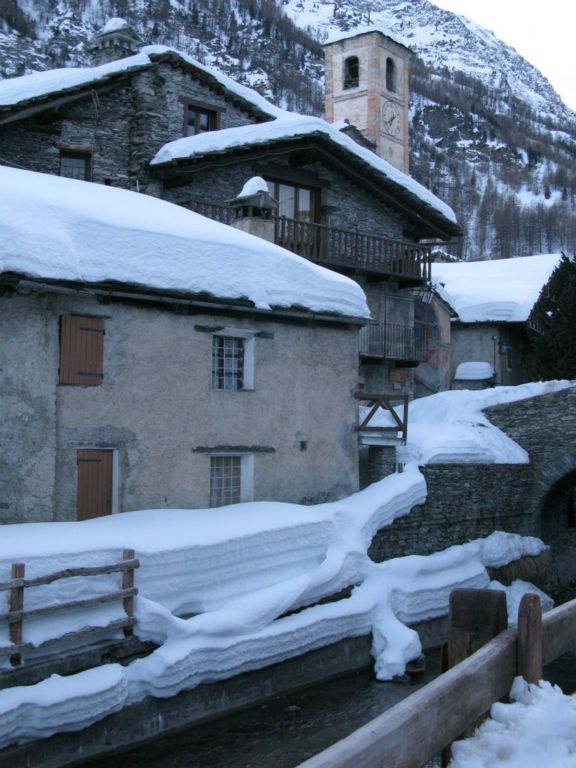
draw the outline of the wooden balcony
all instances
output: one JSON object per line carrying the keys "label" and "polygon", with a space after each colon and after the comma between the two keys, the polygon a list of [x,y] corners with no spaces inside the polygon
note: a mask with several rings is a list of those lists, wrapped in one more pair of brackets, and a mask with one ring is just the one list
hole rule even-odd
{"label": "wooden balcony", "polygon": [[360,331],[359,350],[361,356],[370,358],[417,362],[425,360],[428,347],[427,335],[420,328],[417,336],[413,327],[387,323],[372,323],[363,327]]}
{"label": "wooden balcony", "polygon": [[431,246],[413,244],[386,239],[354,230],[348,230],[307,222],[301,222],[283,217],[275,219],[275,243],[312,261],[329,267],[370,273],[374,275],[391,276],[402,282],[408,282],[417,285],[430,279],[431,271]]}
{"label": "wooden balcony", "polygon": [[[359,231],[342,229],[309,222],[302,222],[284,217],[275,217],[275,243],[311,261],[331,268],[368,273],[374,277],[389,276],[406,285],[419,285],[431,278],[431,246],[414,244],[382,238]],[[233,223],[234,211],[229,206],[188,199],[180,204],[212,219],[228,224]]]}

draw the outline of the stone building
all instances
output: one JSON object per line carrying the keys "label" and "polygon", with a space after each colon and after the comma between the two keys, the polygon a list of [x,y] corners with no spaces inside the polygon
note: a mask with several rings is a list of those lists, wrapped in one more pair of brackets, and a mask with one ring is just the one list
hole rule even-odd
{"label": "stone building", "polygon": [[529,334],[537,332],[533,325],[531,315],[533,307],[559,261],[562,254],[546,254],[535,256],[488,261],[433,264],[432,275],[455,312],[451,325],[450,360],[450,386],[455,389],[476,389],[500,385],[518,385],[532,380],[529,364],[530,347]]}
{"label": "stone building", "polygon": [[[252,176],[264,177],[278,206],[270,236],[274,241],[312,261],[353,277],[366,290],[373,320],[361,331],[359,381],[366,391],[412,393],[414,368],[427,352],[414,333],[414,295],[429,281],[431,240],[447,240],[460,233],[451,209],[386,160],[390,158],[405,170],[408,145],[406,112],[408,51],[378,30],[330,43],[326,49],[332,87],[328,89],[327,114],[336,118],[357,117],[344,106],[362,103],[369,114],[359,131],[343,119],[333,124],[320,119],[300,116],[277,108],[250,89],[174,50],[152,45],[128,56],[132,31],[116,19],[94,41],[95,60],[107,62],[91,68],[43,72],[0,82],[0,156],[22,168],[84,179],[158,196],[229,224],[235,214],[228,204]],[[400,123],[384,117],[392,107]],[[368,125],[379,124],[376,138]],[[133,51],[141,45],[133,35]]]}
{"label": "stone building", "polygon": [[72,180],[6,168],[0,169],[0,386],[2,409],[0,428],[0,521],[4,523],[81,519],[122,511],[150,508],[199,508],[259,499],[310,503],[347,496],[358,488],[357,403],[353,396],[357,381],[358,330],[369,315],[364,295],[357,284],[262,240],[151,197]]}

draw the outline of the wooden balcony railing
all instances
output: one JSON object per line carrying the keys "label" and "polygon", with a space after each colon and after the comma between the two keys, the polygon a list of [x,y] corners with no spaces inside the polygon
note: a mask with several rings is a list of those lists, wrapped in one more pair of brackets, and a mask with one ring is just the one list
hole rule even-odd
{"label": "wooden balcony railing", "polygon": [[431,274],[431,246],[413,244],[386,239],[354,230],[348,230],[307,222],[302,222],[282,217],[275,219],[275,243],[314,262],[330,266],[359,270],[376,274],[384,274],[413,282],[428,281]]}
{"label": "wooden balcony railing", "polygon": [[[393,276],[402,281],[409,281],[415,284],[429,280],[431,275],[431,246],[414,244],[382,238],[355,230],[349,230],[308,222],[302,222],[284,217],[274,217],[275,227],[274,242],[279,245],[311,261],[328,266]],[[233,222],[234,212],[230,206],[189,199],[179,204],[211,219],[228,224]]]}
{"label": "wooden balcony railing", "polygon": [[427,330],[420,328],[417,335],[413,327],[387,323],[372,323],[365,326],[360,330],[359,349],[361,355],[367,357],[386,358],[394,360],[419,361],[425,361],[428,348],[428,335],[423,331]]}

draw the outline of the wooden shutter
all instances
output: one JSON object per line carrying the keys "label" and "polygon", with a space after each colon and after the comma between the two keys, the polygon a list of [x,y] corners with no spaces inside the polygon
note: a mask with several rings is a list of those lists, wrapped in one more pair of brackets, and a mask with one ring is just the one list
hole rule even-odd
{"label": "wooden shutter", "polygon": [[88,386],[98,386],[102,384],[103,378],[103,356],[104,318],[99,317],[72,315],[61,316],[60,339],[60,384]]}
{"label": "wooden shutter", "polygon": [[84,520],[112,514],[113,470],[113,451],[101,449],[83,449],[77,451],[77,520]]}

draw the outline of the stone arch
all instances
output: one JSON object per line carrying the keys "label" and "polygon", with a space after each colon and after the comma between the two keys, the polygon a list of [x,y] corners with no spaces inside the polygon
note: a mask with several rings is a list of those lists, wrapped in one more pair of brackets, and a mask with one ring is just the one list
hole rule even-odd
{"label": "stone arch", "polygon": [[396,92],[397,88],[397,74],[396,65],[394,61],[391,57],[387,57],[386,62],[386,89],[391,92]]}
{"label": "stone arch", "polygon": [[355,88],[359,86],[360,76],[360,64],[357,56],[350,56],[344,60],[343,87],[345,89]]}
{"label": "stone arch", "polygon": [[573,464],[573,469],[555,482],[549,489],[540,503],[539,516],[540,538],[551,547],[553,559],[546,580],[546,589],[558,600],[562,601],[573,598],[576,590],[576,469]]}

